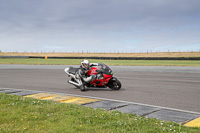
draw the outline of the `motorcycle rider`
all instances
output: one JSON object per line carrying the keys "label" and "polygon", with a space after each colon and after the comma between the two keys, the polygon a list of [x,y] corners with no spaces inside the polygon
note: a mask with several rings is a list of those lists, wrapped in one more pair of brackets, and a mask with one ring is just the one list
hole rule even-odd
{"label": "motorcycle rider", "polygon": [[78,82],[80,90],[83,91],[85,90],[85,85],[90,82],[94,80],[96,77],[95,75],[90,76],[89,77],[87,73],[88,71],[89,69],[90,71],[90,64],[88,60],[83,60],[81,63],[80,67],[77,70],[75,74],[75,80]]}

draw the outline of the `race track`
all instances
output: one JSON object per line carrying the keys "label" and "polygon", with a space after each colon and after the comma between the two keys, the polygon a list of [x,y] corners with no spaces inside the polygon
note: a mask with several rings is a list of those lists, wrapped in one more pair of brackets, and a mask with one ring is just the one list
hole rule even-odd
{"label": "race track", "polygon": [[141,66],[111,66],[115,76],[121,81],[122,85],[122,89],[118,91],[113,91],[107,88],[105,89],[89,88],[88,91],[82,92],[78,89],[71,85],[67,83],[68,78],[64,71],[65,66],[61,65],[0,65],[0,88],[12,88],[32,90],[44,91],[64,93],[96,97],[112,99],[120,100],[153,105],[166,107],[197,112],[200,112],[200,108],[199,104],[200,100],[200,67],[181,67]]}

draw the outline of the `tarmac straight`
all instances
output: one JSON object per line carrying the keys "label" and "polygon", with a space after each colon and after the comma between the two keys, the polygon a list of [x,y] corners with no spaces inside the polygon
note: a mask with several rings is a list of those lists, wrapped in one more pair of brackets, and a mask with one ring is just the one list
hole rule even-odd
{"label": "tarmac straight", "polygon": [[132,102],[172,108],[197,112],[200,112],[200,108],[199,104],[200,98],[199,96],[200,92],[200,67],[187,67],[147,66],[110,66],[113,71],[115,76],[121,81],[122,85],[121,90],[117,91],[113,91],[108,88],[89,88],[87,91],[83,92],[71,85],[66,82],[70,79],[64,72],[64,68],[69,66],[59,65],[0,65],[0,88],[13,88],[30,90],[43,91],[72,94],[79,95],[104,98],[113,99]]}

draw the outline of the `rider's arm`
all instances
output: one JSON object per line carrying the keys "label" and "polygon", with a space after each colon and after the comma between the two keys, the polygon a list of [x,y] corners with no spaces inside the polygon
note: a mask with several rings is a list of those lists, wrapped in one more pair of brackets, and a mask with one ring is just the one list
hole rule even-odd
{"label": "rider's arm", "polygon": [[90,63],[90,67],[97,66],[98,66],[98,63]]}

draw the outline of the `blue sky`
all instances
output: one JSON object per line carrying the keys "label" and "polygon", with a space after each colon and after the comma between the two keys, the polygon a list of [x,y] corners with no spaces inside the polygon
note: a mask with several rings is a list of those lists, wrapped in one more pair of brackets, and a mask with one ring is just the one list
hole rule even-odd
{"label": "blue sky", "polygon": [[135,52],[156,51],[200,51],[200,0],[150,0],[146,1],[142,0],[65,0],[0,0],[0,51],[39,52],[79,52],[83,51],[94,52]]}

